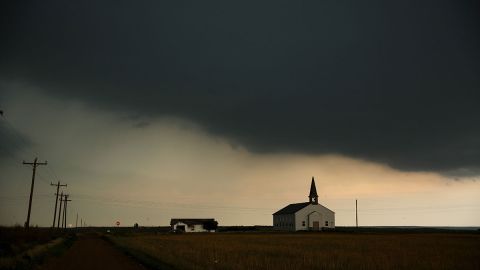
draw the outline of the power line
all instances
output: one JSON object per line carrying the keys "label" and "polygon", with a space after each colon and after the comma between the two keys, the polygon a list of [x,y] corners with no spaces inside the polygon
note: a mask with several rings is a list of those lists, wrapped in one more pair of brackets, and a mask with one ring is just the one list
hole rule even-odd
{"label": "power line", "polygon": [[50,185],[51,182],[50,182],[46,180],[46,176],[39,172],[37,172],[38,178],[39,180],[48,185]]}
{"label": "power line", "polygon": [[[0,145],[3,150],[14,160],[18,162],[19,161],[17,153],[21,153],[25,156],[37,156],[40,154],[36,151],[34,151],[30,148],[28,148],[29,151],[25,148],[18,145],[19,142],[25,145],[30,145],[31,143],[24,138],[24,137],[15,127],[8,119],[5,115],[0,115],[2,120],[3,125],[5,129],[0,128],[0,132],[4,132],[7,136],[6,137],[8,138],[13,136],[16,140],[10,140],[11,142],[10,146],[15,147],[14,152],[10,151],[7,147]],[[49,177],[44,177],[46,176],[39,177],[41,181],[48,185],[50,184],[45,178],[50,178],[57,182],[61,180],[55,172],[51,163],[45,172],[51,176]],[[8,136],[9,133],[12,136]]]}
{"label": "power line", "polygon": [[274,211],[276,208],[261,208],[251,207],[229,206],[222,206],[206,204],[184,204],[169,202],[171,203],[158,202],[154,201],[130,200],[125,200],[114,198],[110,198],[95,196],[80,194],[76,194],[77,200],[92,201],[114,204],[134,206],[157,207],[159,206],[163,208],[182,208],[206,210],[211,210],[213,209],[231,211],[231,210],[254,211]]}
{"label": "power line", "polygon": [[[21,195],[3,196],[4,195],[0,196],[0,200],[25,200],[23,199],[28,198],[28,195]],[[52,195],[50,194],[37,194],[36,197],[49,197]]]}
{"label": "power line", "polygon": [[[14,152],[10,151],[8,147],[0,145],[2,149],[6,152],[11,159],[17,162],[19,161],[18,155],[15,153],[21,153],[26,156],[30,156],[32,152],[36,157],[39,154],[34,151],[26,151],[26,149],[20,146],[18,146],[18,142],[22,142],[25,146],[30,144],[17,130],[10,122],[4,114],[0,115],[2,120],[3,125],[6,129],[0,129],[3,132],[7,135],[6,138],[13,137],[17,140],[10,140],[12,143],[9,145],[15,147]],[[44,183],[48,185],[51,183],[45,178],[49,178],[59,181],[59,177],[55,173],[51,167],[51,163],[47,168],[46,173],[50,174],[51,171],[51,177],[45,177],[42,173],[37,172],[39,180]],[[7,136],[10,134],[11,136]]]}
{"label": "power line", "polygon": [[[272,211],[279,210],[276,208],[243,207],[239,206],[225,205],[221,206],[208,204],[187,204],[183,203],[150,201],[142,200],[132,200],[89,195],[83,194],[75,194],[77,200],[84,201],[89,201],[113,204],[141,207],[168,208],[184,209],[186,208],[190,209],[211,210],[242,211],[258,211],[262,212],[267,211]],[[451,206],[419,207],[397,208],[362,208],[362,212],[383,211],[416,210],[420,211],[425,210],[439,211],[437,210],[442,209],[473,207],[480,207],[480,205],[468,204]],[[335,210],[338,212],[352,212],[356,209],[344,209],[340,208]]]}
{"label": "power line", "polygon": [[[24,136],[12,125],[8,119],[4,114],[4,112],[0,110],[0,117],[2,120],[0,123],[4,128],[0,128],[0,132],[6,133],[6,138],[11,138],[11,145],[14,149],[12,153],[6,146],[1,148],[8,154],[11,159],[17,161],[17,153],[21,153],[26,156],[30,154],[27,152],[34,152],[35,156],[39,156],[37,152],[30,149],[28,151],[23,147],[19,144],[22,144],[26,146],[30,145],[30,142],[26,140]],[[35,179],[36,171],[36,167],[40,165],[47,165],[47,162],[37,162],[37,158],[35,158],[34,162],[27,162],[23,161],[23,165],[32,165],[33,169],[32,178],[31,189],[29,199],[29,204],[28,209],[27,220],[25,224],[26,228],[28,228],[30,223],[30,217],[31,213],[32,201]],[[48,177],[57,181],[57,191],[55,195],[56,196],[53,223],[52,227],[55,227],[55,220],[57,208],[58,200],[58,194],[60,186],[67,186],[65,185],[61,185],[59,178],[51,166],[48,166],[46,172],[52,177]],[[48,185],[54,185],[46,180],[42,174],[38,174],[38,179],[42,182]],[[66,218],[66,208],[68,200],[68,196],[65,196],[64,202],[65,220]],[[60,210],[59,212],[59,219],[60,217]],[[61,203],[60,206],[61,209]]]}
{"label": "power line", "polygon": [[47,171],[51,171],[50,172],[53,176],[53,177],[58,183],[60,180],[60,179],[56,173],[55,172],[51,163],[49,167],[47,167]]}

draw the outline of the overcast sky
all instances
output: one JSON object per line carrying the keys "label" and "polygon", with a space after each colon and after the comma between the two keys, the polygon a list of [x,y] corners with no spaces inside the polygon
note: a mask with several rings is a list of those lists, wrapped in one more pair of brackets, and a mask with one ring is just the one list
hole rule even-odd
{"label": "overcast sky", "polygon": [[336,212],[337,225],[353,225],[355,197],[360,200],[363,225],[449,225],[464,226],[480,224],[480,97],[480,4],[476,1],[380,1],[172,1],[51,1],[31,2],[5,1],[1,3],[0,84],[0,108],[4,113],[0,126],[0,223],[10,225],[25,221],[31,169],[20,162],[37,156],[50,164],[40,167],[35,192],[32,223],[47,226],[53,214],[54,190],[48,183],[59,180],[69,184],[65,192],[71,193],[71,221],[77,212],[93,225],[108,225],[119,219],[124,224],[166,225],[172,217],[215,217],[223,224],[234,225],[271,224],[271,214],[287,204],[306,201],[311,177],[315,175],[321,203]]}

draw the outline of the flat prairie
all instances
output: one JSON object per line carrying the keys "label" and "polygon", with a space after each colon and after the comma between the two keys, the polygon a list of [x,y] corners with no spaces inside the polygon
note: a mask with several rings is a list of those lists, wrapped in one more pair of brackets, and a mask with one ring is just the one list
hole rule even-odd
{"label": "flat prairie", "polygon": [[143,234],[124,236],[111,236],[110,239],[117,245],[133,254],[141,254],[177,269],[286,269],[430,269],[480,269],[480,234],[452,233],[342,233],[330,232],[328,233],[252,233],[168,234],[163,235]]}

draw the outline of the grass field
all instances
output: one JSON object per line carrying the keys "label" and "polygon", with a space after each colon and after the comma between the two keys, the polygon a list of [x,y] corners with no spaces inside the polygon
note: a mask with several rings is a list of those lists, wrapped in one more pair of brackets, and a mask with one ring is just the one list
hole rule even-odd
{"label": "grass field", "polygon": [[0,227],[0,257],[16,255],[37,245],[46,243],[55,239],[61,237],[65,234],[62,230],[53,230],[49,228],[31,228],[27,230],[22,227]]}
{"label": "grass field", "polygon": [[52,256],[57,256],[69,247],[75,238],[74,234],[66,232],[62,230],[53,230],[49,228],[31,228],[27,230],[21,227],[0,227],[0,269],[30,269],[47,257]]}
{"label": "grass field", "polygon": [[264,233],[218,233],[211,234],[151,235],[111,236],[112,241],[125,249],[145,254],[178,269],[340,269],[480,269],[480,234],[419,233],[411,234],[404,233],[376,234],[320,233],[302,233],[294,234],[272,233],[268,234]]}

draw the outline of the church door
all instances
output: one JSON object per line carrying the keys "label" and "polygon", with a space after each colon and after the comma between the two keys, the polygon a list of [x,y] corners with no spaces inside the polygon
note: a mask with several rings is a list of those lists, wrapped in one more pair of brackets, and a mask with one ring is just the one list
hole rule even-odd
{"label": "church door", "polygon": [[313,221],[313,229],[314,231],[318,231],[319,229],[319,221]]}

